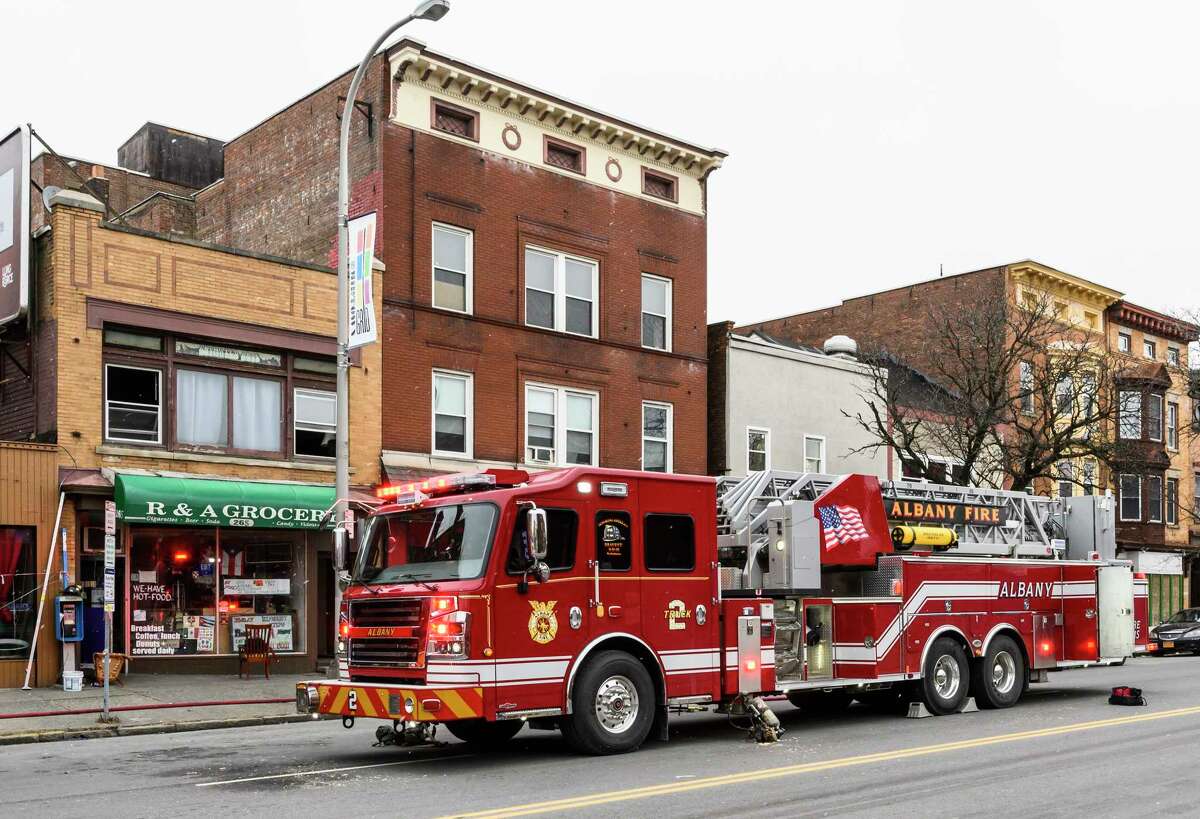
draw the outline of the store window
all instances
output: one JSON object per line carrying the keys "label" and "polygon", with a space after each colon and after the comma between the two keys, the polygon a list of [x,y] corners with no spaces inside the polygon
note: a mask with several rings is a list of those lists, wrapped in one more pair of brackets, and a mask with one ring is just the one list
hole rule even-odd
{"label": "store window", "polygon": [[215,451],[277,459],[295,456],[333,458],[336,405],[333,390],[336,367],[334,360],[197,339],[106,327],[104,334],[104,440],[118,444],[158,445],[170,449]]}
{"label": "store window", "polygon": [[235,654],[244,638],[246,624],[271,624],[273,646],[279,652],[303,651],[305,533],[267,530],[244,532],[227,529],[161,528],[134,528],[130,548],[130,645],[132,656]]}
{"label": "store window", "polygon": [[38,591],[36,561],[36,530],[32,527],[0,526],[0,659],[27,659],[34,634]]}

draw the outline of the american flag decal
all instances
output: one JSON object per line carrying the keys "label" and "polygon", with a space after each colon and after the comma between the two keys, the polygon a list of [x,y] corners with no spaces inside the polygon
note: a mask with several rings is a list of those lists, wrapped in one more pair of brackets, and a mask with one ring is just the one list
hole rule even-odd
{"label": "american flag decal", "polygon": [[836,544],[844,544],[857,540],[862,540],[869,537],[868,533],[864,526],[860,513],[853,506],[828,506],[818,508],[818,513],[820,517],[826,541],[826,549],[832,548]]}

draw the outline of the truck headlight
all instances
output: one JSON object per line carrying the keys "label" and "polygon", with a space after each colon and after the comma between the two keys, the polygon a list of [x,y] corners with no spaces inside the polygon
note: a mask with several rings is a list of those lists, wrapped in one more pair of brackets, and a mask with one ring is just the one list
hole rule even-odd
{"label": "truck headlight", "polygon": [[426,657],[463,658],[469,657],[469,639],[470,613],[463,611],[456,611],[434,618],[429,621],[426,651]]}

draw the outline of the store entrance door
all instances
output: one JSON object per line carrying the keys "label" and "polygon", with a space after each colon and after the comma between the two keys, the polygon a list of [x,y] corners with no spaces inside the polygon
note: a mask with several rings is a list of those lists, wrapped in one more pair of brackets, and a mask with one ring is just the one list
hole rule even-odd
{"label": "store entrance door", "polygon": [[332,557],[330,552],[317,552],[317,571],[318,629],[317,654],[319,659],[332,659],[335,655],[334,634],[336,614],[334,610],[335,602],[335,581]]}
{"label": "store entrance door", "polygon": [[[79,564],[79,576],[84,595],[84,636],[80,648],[79,663],[91,666],[94,654],[104,650],[104,611],[103,607],[104,561],[102,556],[81,556]],[[117,590],[113,620],[112,651],[125,654],[125,597],[119,590],[125,589],[125,561],[123,555],[117,554],[115,584]]]}

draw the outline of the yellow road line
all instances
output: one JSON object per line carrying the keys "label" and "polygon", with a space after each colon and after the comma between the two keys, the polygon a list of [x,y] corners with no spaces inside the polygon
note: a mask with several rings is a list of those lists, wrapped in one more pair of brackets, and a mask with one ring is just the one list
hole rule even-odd
{"label": "yellow road line", "polygon": [[1200,714],[1200,706],[1183,708],[1059,726],[835,759],[664,784],[604,792],[581,796],[453,815],[442,819],[473,817],[514,817],[589,807],[609,803],[676,794],[691,791],[835,769],[903,759],[1019,741],[1155,720]]}

